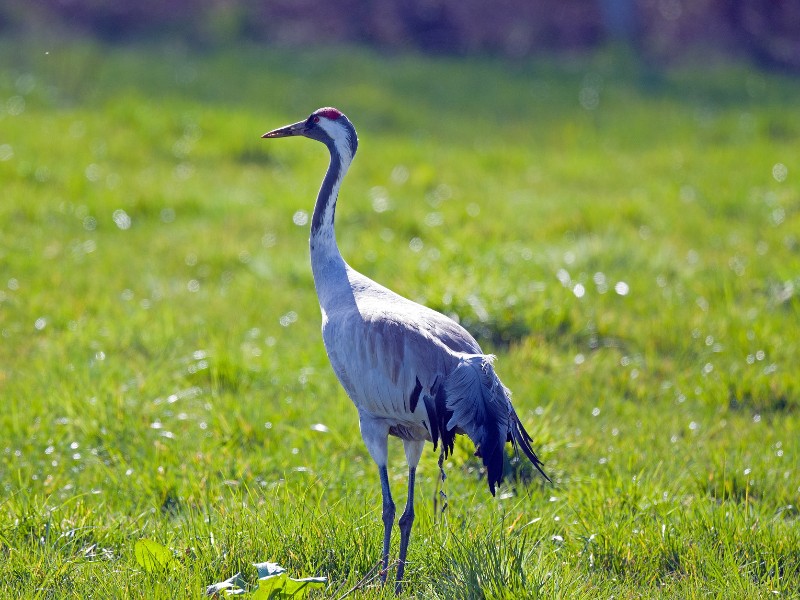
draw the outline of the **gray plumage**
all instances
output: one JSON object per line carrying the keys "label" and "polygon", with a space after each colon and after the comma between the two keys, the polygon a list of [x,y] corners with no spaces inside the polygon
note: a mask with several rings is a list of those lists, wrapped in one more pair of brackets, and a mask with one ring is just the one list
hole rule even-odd
{"label": "gray plumage", "polygon": [[543,476],[549,480],[530,444],[531,440],[512,407],[509,390],[501,383],[493,368],[493,356],[484,354],[475,339],[451,318],[402,297],[354,270],[343,260],[336,243],[334,227],[335,208],[340,184],[354,157],[359,142],[352,124],[339,110],[324,107],[311,114],[308,119],[264,134],[265,139],[300,135],[321,141],[330,150],[331,160],[315,204],[310,239],[312,269],[322,315],[322,336],[327,353],[337,378],[357,408],[362,437],[379,470],[382,488],[384,533],[382,581],[386,579],[390,538],[395,512],[387,473],[388,435],[402,439],[409,468],[408,499],[399,523],[401,535],[396,591],[400,589],[414,514],[413,503],[415,472],[426,440],[440,447],[445,458],[453,451],[455,434],[465,434],[473,441],[486,469],[491,494],[502,480],[506,442],[522,451]]}

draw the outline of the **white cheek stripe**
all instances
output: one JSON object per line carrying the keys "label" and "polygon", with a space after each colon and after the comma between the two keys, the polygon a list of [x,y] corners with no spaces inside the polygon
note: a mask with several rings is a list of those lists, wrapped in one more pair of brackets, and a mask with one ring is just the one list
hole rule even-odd
{"label": "white cheek stripe", "polygon": [[337,152],[341,159],[343,171],[349,166],[353,158],[350,145],[349,134],[347,130],[340,126],[335,122],[321,116],[319,126],[333,139]]}

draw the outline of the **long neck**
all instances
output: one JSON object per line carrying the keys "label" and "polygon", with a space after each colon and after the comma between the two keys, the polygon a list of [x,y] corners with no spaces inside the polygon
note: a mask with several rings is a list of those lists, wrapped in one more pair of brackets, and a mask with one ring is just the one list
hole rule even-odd
{"label": "long neck", "polygon": [[312,218],[310,243],[312,251],[317,250],[334,250],[338,252],[335,237],[334,223],[336,204],[341,182],[350,164],[343,162],[341,157],[336,150],[332,149],[329,167],[323,180],[316,201]]}
{"label": "long neck", "polygon": [[320,302],[324,305],[323,298],[329,291],[334,294],[337,285],[347,284],[346,267],[336,242],[334,226],[336,203],[341,182],[353,157],[346,153],[340,153],[336,147],[330,147],[331,157],[330,163],[319,192],[314,209],[311,226],[310,247],[313,274]]}

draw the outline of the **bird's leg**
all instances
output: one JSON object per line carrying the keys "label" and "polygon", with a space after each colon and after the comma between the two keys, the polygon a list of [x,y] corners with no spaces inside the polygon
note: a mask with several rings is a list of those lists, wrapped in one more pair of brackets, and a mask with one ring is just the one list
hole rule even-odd
{"label": "bird's leg", "polygon": [[414,512],[414,492],[416,468],[419,462],[425,444],[425,440],[404,440],[404,448],[409,469],[407,502],[404,511],[399,520],[399,527],[401,536],[400,540],[399,557],[395,593],[399,594],[401,590],[406,561],[406,556],[415,515]]}
{"label": "bird's leg", "polygon": [[408,479],[408,493],[407,502],[404,511],[399,520],[400,538],[399,559],[397,571],[397,579],[395,592],[399,594],[401,590],[401,583],[403,578],[407,551],[412,527],[415,516],[414,509],[414,488],[416,467],[410,467]]}
{"label": "bird's leg", "polygon": [[389,563],[389,555],[391,535],[395,514],[395,505],[392,498],[387,469],[388,459],[388,440],[389,428],[384,420],[376,419],[364,413],[359,413],[361,433],[368,451],[378,467],[381,485],[382,497],[382,518],[384,526],[384,532],[382,557],[381,581],[385,584]]}
{"label": "bird's leg", "polygon": [[389,484],[387,466],[379,466],[379,471],[382,490],[382,518],[384,526],[384,530],[381,577],[381,582],[385,585],[388,569],[391,533],[394,521],[395,513],[395,505],[393,501]]}

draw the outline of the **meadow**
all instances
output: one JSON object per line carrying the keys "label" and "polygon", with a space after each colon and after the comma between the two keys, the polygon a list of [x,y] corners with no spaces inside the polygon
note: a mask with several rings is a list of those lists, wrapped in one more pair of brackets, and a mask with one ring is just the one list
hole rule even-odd
{"label": "meadow", "polygon": [[[238,573],[254,585],[257,562],[277,561],[294,577],[327,576],[328,586],[309,597],[391,598],[393,590],[368,583],[349,593],[379,560],[381,536],[379,477],[358,433],[356,413],[326,362],[308,254],[309,216],[328,159],[324,147],[307,140],[263,141],[259,135],[329,104],[344,110],[360,133],[359,153],[342,189],[337,216],[338,242],[350,265],[400,293],[460,319],[497,358],[496,365],[554,483],[545,483],[523,464],[509,461],[509,480],[492,499],[470,442],[462,439],[447,466],[447,509],[441,510],[436,452],[423,453],[404,598],[800,598],[800,110],[800,80],[732,63],[654,69],[623,52],[521,61],[384,56],[353,48],[292,50],[245,46],[206,53],[177,45],[104,46],[80,41],[4,40],[0,50],[0,598],[203,597],[208,586]],[[401,507],[407,474],[400,443],[390,445],[392,487]],[[163,566],[143,565],[135,550],[144,539],[173,553]]]}

